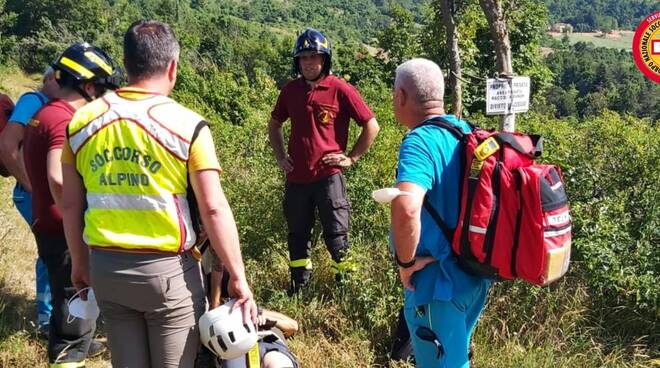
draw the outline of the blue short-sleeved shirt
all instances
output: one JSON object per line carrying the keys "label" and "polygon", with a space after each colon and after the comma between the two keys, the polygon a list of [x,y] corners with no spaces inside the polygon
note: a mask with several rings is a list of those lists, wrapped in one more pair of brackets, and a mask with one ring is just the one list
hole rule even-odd
{"label": "blue short-sleeved shirt", "polygon": [[[458,219],[459,206],[460,158],[458,140],[446,129],[431,125],[426,125],[412,130],[405,137],[400,148],[396,182],[412,182],[426,189],[430,202],[449,227],[455,227]],[[432,300],[450,301],[456,293],[477,286],[483,279],[468,274],[459,268],[456,259],[452,254],[451,246],[436,223],[426,209],[422,208],[420,241],[416,251],[416,256],[432,256],[437,260],[416,273],[413,278],[416,291],[405,290],[405,303],[407,307],[429,304]],[[456,125],[466,132],[471,131],[468,124],[452,115],[442,115],[444,119]]]}
{"label": "blue short-sleeved shirt", "polygon": [[[30,121],[48,100],[48,96],[39,91],[25,93],[20,96],[14,107],[11,115],[8,121],[27,127]],[[13,201],[21,214],[29,225],[32,226],[32,198],[30,193],[25,191],[19,183],[17,183],[14,192]]]}
{"label": "blue short-sleeved shirt", "polygon": [[27,126],[29,122],[39,109],[48,101],[48,96],[39,91],[25,93],[21,96],[16,103],[12,113],[9,119],[10,122],[12,122]]}

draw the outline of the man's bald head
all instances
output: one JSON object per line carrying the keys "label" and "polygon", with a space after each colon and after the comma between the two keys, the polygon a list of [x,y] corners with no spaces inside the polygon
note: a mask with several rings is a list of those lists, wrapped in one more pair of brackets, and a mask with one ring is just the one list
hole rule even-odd
{"label": "man's bald head", "polygon": [[394,87],[397,89],[403,89],[411,99],[419,105],[423,105],[431,102],[438,102],[442,104],[444,97],[444,78],[440,67],[432,61],[421,58],[416,58],[405,62],[397,67]]}

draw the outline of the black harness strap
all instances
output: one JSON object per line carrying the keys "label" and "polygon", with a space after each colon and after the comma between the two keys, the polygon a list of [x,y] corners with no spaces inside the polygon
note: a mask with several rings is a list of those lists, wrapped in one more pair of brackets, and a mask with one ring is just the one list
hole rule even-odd
{"label": "black harness strap", "polygon": [[[451,133],[460,143],[466,134],[460,128],[441,117],[437,116],[429,119],[420,124],[415,129],[422,126],[433,125],[444,129]],[[453,240],[453,229],[450,228],[442,218],[438,211],[432,206],[428,198],[428,193],[424,199],[423,206],[429,213],[441,230],[447,240],[451,244]],[[474,128],[472,124],[469,125]]]}
{"label": "black harness strap", "polygon": [[[194,192],[190,183],[190,176],[188,172],[187,176],[188,188],[186,196],[188,202],[193,229],[196,235],[199,235],[201,231],[201,218],[199,213],[199,209],[197,204]],[[190,149],[191,149],[201,130],[205,127],[209,126],[208,122],[202,119],[196,126],[191,139],[190,145]],[[206,247],[204,245],[208,246],[208,242],[205,242],[202,246],[205,250]],[[188,162],[186,162],[186,169],[188,166]],[[204,252],[200,248],[200,252]]]}

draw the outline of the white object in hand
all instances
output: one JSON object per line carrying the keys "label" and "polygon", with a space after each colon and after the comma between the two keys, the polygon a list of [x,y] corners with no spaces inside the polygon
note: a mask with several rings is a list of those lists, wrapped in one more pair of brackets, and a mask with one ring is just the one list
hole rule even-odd
{"label": "white object in hand", "polygon": [[377,202],[382,204],[389,203],[393,200],[398,196],[403,195],[413,195],[413,192],[402,191],[397,188],[381,188],[383,189],[374,190],[372,193],[372,198]]}
{"label": "white object in hand", "polygon": [[[97,304],[93,290],[89,287],[80,290],[70,298],[67,304],[68,308],[69,316],[67,316],[67,322],[71,323],[74,318],[95,320],[99,316],[100,312],[99,308]],[[83,300],[79,296],[79,294],[87,289],[87,300]]]}

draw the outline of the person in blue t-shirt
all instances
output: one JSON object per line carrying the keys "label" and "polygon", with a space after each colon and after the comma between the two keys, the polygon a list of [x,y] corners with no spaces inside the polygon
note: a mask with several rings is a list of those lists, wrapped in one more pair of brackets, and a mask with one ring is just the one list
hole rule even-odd
{"label": "person in blue t-shirt", "polygon": [[[31,188],[23,162],[23,156],[21,148],[26,128],[32,118],[48,100],[49,96],[53,96],[59,88],[53,74],[53,70],[49,67],[44,74],[42,88],[38,91],[28,92],[20,96],[8,120],[8,124],[0,135],[0,156],[9,174],[15,177],[17,182],[13,192],[13,200],[17,209],[30,227],[32,223],[32,209]],[[36,278],[36,299],[38,328],[42,334],[47,335],[52,306],[50,302],[50,292],[47,269],[41,259],[37,258],[35,266]]]}
{"label": "person in blue t-shirt", "polygon": [[437,224],[423,206],[425,195],[450,228],[455,227],[458,219],[459,203],[460,158],[458,141],[448,130],[432,125],[421,125],[428,120],[439,117],[468,133],[470,129],[468,124],[452,115],[445,114],[443,102],[444,94],[444,82],[441,70],[434,62],[424,59],[412,59],[400,65],[396,70],[393,104],[396,119],[411,130],[405,137],[400,147],[396,187],[410,194],[399,196],[392,201],[391,214],[391,236],[401,280],[404,286],[404,312],[411,338],[417,367],[470,367],[469,355],[470,339],[475,326],[484,307],[491,280],[471,275],[461,269],[452,253],[450,244]]}

